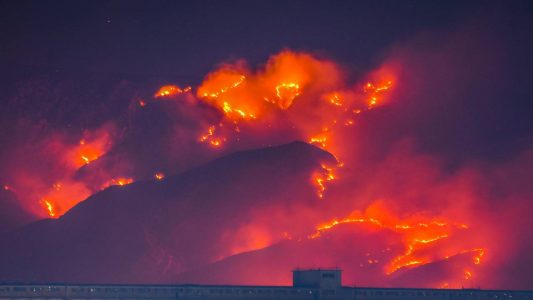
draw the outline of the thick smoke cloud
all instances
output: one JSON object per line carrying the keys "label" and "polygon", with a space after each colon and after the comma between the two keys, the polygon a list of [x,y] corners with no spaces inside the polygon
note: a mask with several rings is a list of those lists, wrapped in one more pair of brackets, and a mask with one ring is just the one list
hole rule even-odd
{"label": "thick smoke cloud", "polygon": [[[45,201],[50,202],[57,217],[88,196],[108,186],[150,179],[157,173],[171,174],[180,172],[231,152],[301,140],[330,151],[340,164],[329,161],[305,178],[316,188],[318,206],[309,205],[308,198],[288,209],[283,203],[259,204],[252,199],[240,205],[247,208],[245,218],[234,227],[228,225],[212,239],[222,248],[203,254],[202,262],[211,263],[244,252],[272,247],[273,256],[287,264],[283,267],[329,265],[339,265],[348,270],[346,280],[373,285],[405,285],[416,272],[427,272],[426,286],[532,287],[531,260],[527,254],[533,248],[528,238],[531,191],[531,143],[515,144],[516,136],[502,137],[513,131],[513,126],[499,125],[511,111],[506,108],[507,90],[498,84],[501,78],[509,75],[506,51],[501,45],[502,37],[470,24],[452,34],[431,32],[408,40],[387,51],[379,66],[354,80],[338,62],[309,53],[286,50],[272,56],[263,66],[248,66],[244,61],[226,62],[207,75],[202,83],[190,90],[179,81],[175,87],[146,89],[132,97],[125,113],[127,121],[113,119],[87,130],[74,133],[58,130],[46,130],[30,121],[17,128],[18,139],[2,155],[1,179],[12,188],[28,210],[39,216],[51,213]],[[335,253],[320,259],[298,246],[289,249],[300,251],[297,262],[274,250],[293,240],[308,244],[324,242],[329,237]],[[148,255],[166,257],[170,255],[147,230],[142,237],[153,247]],[[233,279],[237,283],[245,278],[267,284],[268,278],[237,272]],[[186,261],[167,264],[174,274],[189,271]],[[507,142],[512,146],[488,149],[492,139]],[[402,255],[403,268],[389,270],[395,259]],[[170,240],[167,248],[176,249],[178,242]],[[415,229],[400,230],[397,226],[419,226]],[[168,228],[176,236],[184,231]],[[237,189],[239,181],[227,182]],[[264,175],[257,171],[257,181]]]}

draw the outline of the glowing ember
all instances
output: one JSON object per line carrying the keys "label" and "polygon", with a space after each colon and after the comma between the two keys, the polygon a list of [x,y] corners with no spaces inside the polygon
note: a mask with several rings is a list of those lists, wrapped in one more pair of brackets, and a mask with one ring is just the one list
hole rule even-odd
{"label": "glowing ember", "polygon": [[333,93],[333,94],[327,97],[329,103],[336,106],[342,106],[342,102],[338,93]]}
{"label": "glowing ember", "polygon": [[75,168],[79,168],[92,162],[98,159],[103,155],[110,149],[112,145],[111,134],[108,130],[102,129],[92,132],[85,132],[84,138],[79,141],[78,145],[74,146],[69,150],[68,159],[70,164]]}
{"label": "glowing ember", "polygon": [[329,167],[325,164],[321,164],[321,169],[320,171],[313,174],[312,181],[315,185],[317,188],[317,194],[319,198],[323,198],[324,197],[324,193],[326,189],[325,182],[334,180],[335,178],[334,174],[333,173],[333,168]]}
{"label": "glowing ember", "polygon": [[464,273],[464,277],[467,281],[468,280],[472,278],[472,272],[471,272],[467,270],[465,270]]}
{"label": "glowing ember", "polygon": [[101,189],[104,189],[108,187],[116,185],[121,186],[127,185],[132,183],[135,181],[131,178],[121,177],[117,178],[115,178],[110,180],[104,184],[102,185]]}
{"label": "glowing ember", "polygon": [[313,144],[317,144],[321,146],[321,147],[325,149],[327,145],[327,137],[324,135],[319,136],[313,137],[309,139],[309,143]]}
{"label": "glowing ember", "polygon": [[389,90],[392,86],[392,81],[387,81],[379,85],[376,85],[370,82],[365,85],[363,89],[363,90],[368,96],[368,108],[372,108],[373,106],[377,105],[380,99],[380,95],[385,91]]}
{"label": "glowing ember", "polygon": [[177,86],[173,85],[165,85],[167,86],[162,86],[154,95],[155,98],[164,97],[170,97],[178,95],[184,93],[188,92],[192,89],[190,86],[183,89]]}
{"label": "glowing ember", "polygon": [[129,178],[121,178],[114,180],[117,185],[121,186],[129,184],[133,182],[133,179]]}
{"label": "glowing ember", "polygon": [[159,172],[155,174],[154,177],[155,179],[160,180],[164,179],[165,178],[165,174],[161,172]]}
{"label": "glowing ember", "polygon": [[477,265],[481,263],[481,259],[485,253],[485,249],[481,249],[481,248],[479,249],[474,249],[469,251],[473,252],[477,252],[477,256],[476,254],[473,259],[474,260],[474,264],[478,264]]}
{"label": "glowing ember", "polygon": [[53,218],[54,216],[55,218],[56,214],[54,207],[50,201],[46,200],[43,199],[41,202],[44,206],[49,216]]}
{"label": "glowing ember", "polygon": [[52,184],[54,185],[52,186],[54,190],[58,191],[62,189],[62,184],[60,183],[54,183],[56,184]]}
{"label": "glowing ember", "polygon": [[216,148],[221,146],[224,141],[226,141],[226,137],[218,137],[215,135],[216,129],[215,125],[211,125],[207,130],[207,132],[203,134],[199,137],[199,142],[205,143],[209,143],[211,146]]}
{"label": "glowing ember", "polygon": [[86,144],[84,140],[80,141],[79,153],[79,157],[83,163],[84,164],[88,164],[93,161],[97,159],[102,155],[104,151],[94,145]]}

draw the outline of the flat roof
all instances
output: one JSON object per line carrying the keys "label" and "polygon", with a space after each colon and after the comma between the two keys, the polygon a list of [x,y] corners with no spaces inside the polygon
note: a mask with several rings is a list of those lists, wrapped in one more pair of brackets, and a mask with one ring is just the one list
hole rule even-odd
{"label": "flat roof", "polygon": [[[213,285],[191,284],[113,284],[106,283],[102,284],[80,283],[18,283],[0,282],[0,286],[23,286],[27,287],[36,286],[56,286],[67,287],[71,286],[73,287],[77,286],[90,287],[142,287],[165,288],[193,287],[202,288],[278,288],[311,289],[314,288],[287,286],[257,285]],[[438,291],[451,292],[455,291],[486,292],[502,292],[525,293],[533,293],[533,290],[507,290],[485,289],[480,289],[464,288],[460,289],[442,288],[414,288],[392,287],[373,287],[351,286],[342,286],[341,289],[354,289],[377,290],[394,290],[417,291]]]}

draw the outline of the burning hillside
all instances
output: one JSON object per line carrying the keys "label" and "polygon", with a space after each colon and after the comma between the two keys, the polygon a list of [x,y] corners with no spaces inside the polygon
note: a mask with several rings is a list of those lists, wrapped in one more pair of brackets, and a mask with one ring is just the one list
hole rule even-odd
{"label": "burning hillside", "polygon": [[[480,283],[498,286],[499,280],[488,273],[499,268],[508,250],[500,246],[508,229],[501,226],[495,213],[486,200],[491,189],[507,189],[498,172],[506,167],[509,174],[516,172],[515,166],[464,166],[450,171],[437,157],[419,152],[413,142],[405,139],[373,148],[384,135],[365,137],[365,130],[382,126],[393,132],[397,123],[389,120],[389,112],[401,111],[413,77],[398,60],[388,60],[375,70],[350,82],[346,70],[334,61],[309,53],[284,50],[254,69],[241,60],[220,64],[196,86],[169,83],[133,98],[127,112],[127,122],[111,121],[81,132],[43,130],[30,124],[25,127],[29,132],[38,132],[26,141],[14,145],[6,164],[5,184],[31,213],[53,219],[30,225],[3,238],[0,279],[11,280],[105,282],[171,282],[175,278],[213,283],[273,283],[271,278],[279,278],[279,283],[287,283],[282,272],[296,266],[341,266],[348,271],[345,280],[372,285],[405,285],[412,279],[426,287],[472,287]],[[256,274],[248,274],[244,268],[225,281],[219,274],[251,265]],[[262,256],[278,262],[269,267]],[[19,264],[29,264],[31,268],[19,268]],[[51,249],[36,254],[34,249]],[[512,199],[513,192],[501,192]]]}
{"label": "burning hillside", "polygon": [[[139,100],[140,116],[153,105],[160,101],[171,100],[180,113],[191,119],[194,124],[170,125],[186,143],[198,143],[198,147],[191,147],[193,152],[203,151],[209,153],[211,149],[197,149],[204,144],[210,148],[239,149],[260,145],[301,140],[317,145],[342,159],[344,128],[354,125],[359,114],[376,107],[386,102],[389,90],[393,87],[393,71],[383,68],[366,77],[364,82],[351,85],[346,84],[340,66],[329,60],[321,59],[306,53],[284,51],[271,57],[267,63],[256,70],[252,70],[242,61],[223,65],[206,76],[205,80],[196,88],[165,85],[155,92],[151,101]],[[112,121],[94,130],[85,130],[77,137],[63,133],[34,137],[33,144],[23,146],[14,156],[19,156],[21,152],[37,152],[36,160],[47,165],[37,176],[27,174],[35,170],[33,165],[25,166],[17,161],[19,174],[13,174],[8,183],[16,189],[21,200],[27,203],[30,210],[36,213],[39,205],[41,213],[53,217],[59,217],[74,205],[90,195],[111,185],[122,185],[131,183],[136,178],[146,179],[160,172],[160,168],[169,168],[160,165],[148,171],[127,154],[121,154],[131,140],[140,138],[133,133],[124,136]],[[327,176],[323,179],[316,175],[317,192],[322,193],[325,188],[322,182],[332,179]],[[172,164],[173,157],[166,157],[166,165]],[[215,152],[207,155],[213,157]]]}

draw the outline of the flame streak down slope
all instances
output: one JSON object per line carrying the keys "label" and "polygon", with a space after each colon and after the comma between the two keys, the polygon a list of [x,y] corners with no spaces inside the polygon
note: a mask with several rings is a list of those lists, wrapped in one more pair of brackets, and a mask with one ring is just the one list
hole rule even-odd
{"label": "flame streak down slope", "polygon": [[[65,132],[54,132],[50,135],[41,137],[31,144],[31,148],[25,152],[32,153],[33,157],[24,157],[27,163],[16,162],[17,170],[9,181],[14,188],[10,188],[20,201],[28,206],[27,210],[40,217],[59,218],[79,202],[111,185],[122,185],[133,182],[131,178],[119,177],[123,172],[119,169],[110,171],[100,167],[99,162],[117,143],[117,133],[116,126],[112,123],[106,123],[93,130],[85,130],[81,133],[70,136]],[[36,160],[45,167],[34,171]]]}
{"label": "flame streak down slope", "polygon": [[[316,232],[308,236],[309,239],[313,239],[320,238],[329,231],[340,225],[349,224],[364,224],[376,227],[382,230],[388,230],[397,233],[401,236],[405,248],[405,252],[396,256],[384,266],[384,274],[390,275],[400,269],[427,264],[440,260],[449,259],[451,256],[461,254],[468,254],[472,255],[472,264],[479,265],[486,251],[486,248],[478,248],[457,250],[454,244],[449,247],[445,247],[445,251],[438,251],[428,254],[424,252],[433,246],[443,242],[447,239],[452,237],[455,232],[460,231],[468,230],[469,227],[465,224],[450,224],[449,222],[438,220],[414,220],[398,221],[397,218],[384,219],[363,214],[355,210],[349,217],[339,219],[335,219],[317,226]],[[465,274],[469,273],[468,279],[472,278],[472,271],[465,270]]]}
{"label": "flame streak down slope", "polygon": [[104,125],[99,129],[92,131],[84,131],[83,136],[76,145],[71,145],[64,141],[60,140],[51,142],[62,153],[59,157],[61,161],[60,164],[64,170],[63,174],[57,178],[54,178],[54,181],[48,189],[30,196],[40,198],[39,203],[48,216],[52,218],[57,218],[79,202],[98,190],[89,186],[88,183],[74,178],[76,173],[84,167],[91,164],[107,153],[114,146],[113,135],[114,127]]}

